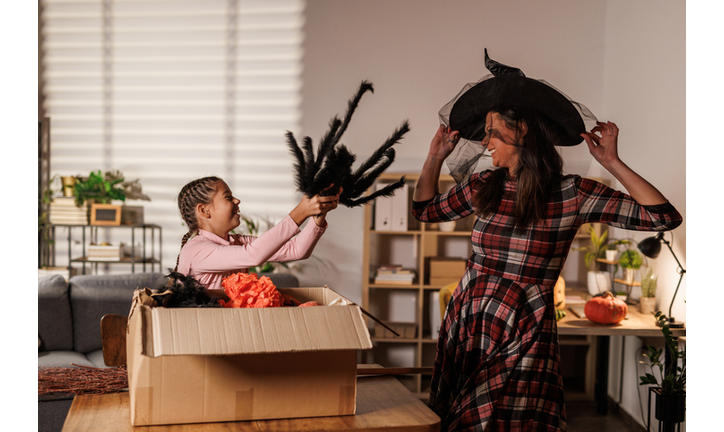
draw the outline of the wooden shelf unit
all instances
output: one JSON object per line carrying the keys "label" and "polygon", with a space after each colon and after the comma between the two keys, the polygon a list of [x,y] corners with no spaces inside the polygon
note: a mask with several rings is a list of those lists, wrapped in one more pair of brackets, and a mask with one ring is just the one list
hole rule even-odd
{"label": "wooden shelf unit", "polygon": [[[433,338],[430,320],[430,309],[439,310],[439,304],[430,305],[430,294],[439,290],[444,286],[427,283],[428,277],[425,268],[425,257],[445,256],[447,241],[458,242],[457,249],[466,251],[454,257],[467,260],[471,252],[470,240],[473,218],[469,217],[457,220],[455,230],[450,232],[445,232],[435,229],[429,224],[419,223],[408,213],[408,229],[404,231],[383,231],[374,229],[374,206],[366,206],[365,211],[363,245],[363,306],[384,321],[388,320],[386,314],[377,315],[378,310],[390,307],[389,296],[395,293],[413,294],[415,298],[414,314],[417,327],[416,338],[388,338],[372,337],[374,347],[363,362],[381,364],[388,367],[395,366],[417,367],[433,365],[437,338]],[[412,284],[374,283],[376,267],[386,264],[405,264],[397,262],[379,262],[389,258],[396,242],[411,246],[406,257],[410,263],[404,267],[414,267],[416,276]],[[414,375],[397,377],[415,394],[423,400],[428,398],[431,375]],[[409,364],[386,364],[386,352],[394,349],[403,346],[413,350],[414,361]],[[392,182],[404,175],[407,183],[413,188],[420,174],[392,173],[384,173],[378,178],[378,182]],[[450,175],[440,175],[440,191],[449,190],[456,183]]]}

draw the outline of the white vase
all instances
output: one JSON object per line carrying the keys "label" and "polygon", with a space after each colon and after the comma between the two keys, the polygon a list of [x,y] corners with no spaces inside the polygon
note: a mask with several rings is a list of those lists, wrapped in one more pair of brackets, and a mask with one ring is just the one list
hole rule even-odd
{"label": "white vase", "polygon": [[589,271],[587,274],[587,283],[588,291],[590,295],[595,295],[603,293],[603,292],[610,291],[611,287],[611,283],[610,276],[608,272],[598,271]]}
{"label": "white vase", "polygon": [[448,221],[446,222],[439,222],[438,225],[439,230],[445,232],[451,232],[455,230],[456,222],[457,221]]}
{"label": "white vase", "polygon": [[615,262],[616,258],[617,252],[616,250],[606,250],[605,255],[606,253],[606,260],[610,262]]}
{"label": "white vase", "polygon": [[656,297],[640,297],[639,302],[639,309],[642,314],[649,315],[656,311]]}
{"label": "white vase", "polygon": [[631,283],[633,283],[634,276],[635,270],[631,268],[625,268],[625,281],[630,284]]}

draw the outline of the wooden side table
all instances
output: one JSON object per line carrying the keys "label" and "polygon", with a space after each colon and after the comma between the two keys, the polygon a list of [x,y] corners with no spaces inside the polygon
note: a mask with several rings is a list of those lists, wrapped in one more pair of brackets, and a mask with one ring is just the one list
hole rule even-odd
{"label": "wooden side table", "polygon": [[438,431],[440,426],[440,418],[398,381],[390,376],[358,377],[356,415],[346,416],[235,422],[133,427],[130,422],[129,396],[127,392],[98,395],[83,395],[75,397],[63,427],[63,432],[97,430],[108,432],[138,432],[162,430],[170,432],[255,431]]}

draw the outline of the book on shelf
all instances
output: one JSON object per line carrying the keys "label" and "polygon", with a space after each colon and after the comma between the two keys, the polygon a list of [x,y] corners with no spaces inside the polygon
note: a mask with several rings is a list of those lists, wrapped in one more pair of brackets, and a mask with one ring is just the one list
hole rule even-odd
{"label": "book on shelf", "polygon": [[392,265],[394,266],[387,265],[378,267],[375,278],[375,283],[386,283],[412,285],[416,274],[414,270],[406,269],[401,266]]}
{"label": "book on shelf", "polygon": [[79,207],[75,205],[75,199],[72,197],[54,197],[50,205],[48,218],[51,224],[60,225],[88,225],[88,218],[89,206],[87,202]]}
{"label": "book on shelf", "polygon": [[94,261],[114,261],[121,260],[125,255],[125,246],[122,242],[120,245],[94,245],[92,244],[88,246],[88,255],[86,259]]}

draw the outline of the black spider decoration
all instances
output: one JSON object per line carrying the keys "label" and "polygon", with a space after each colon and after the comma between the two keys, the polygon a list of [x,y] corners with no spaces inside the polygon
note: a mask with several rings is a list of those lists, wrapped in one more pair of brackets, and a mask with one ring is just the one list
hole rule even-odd
{"label": "black spider decoration", "polygon": [[395,152],[392,146],[398,143],[409,130],[409,124],[407,120],[366,160],[354,172],[351,168],[357,157],[344,145],[337,145],[348,125],[362,95],[367,91],[374,92],[372,85],[369,81],[363,81],[354,97],[349,100],[346,114],[343,121],[336,116],[330,121],[330,128],[323,136],[318,146],[316,158],[314,154],[312,140],[308,137],[304,138],[302,146],[299,145],[291,132],[287,132],[286,136],[291,152],[295,158],[294,170],[297,190],[310,197],[319,194],[335,194],[341,185],[343,189],[339,202],[348,207],[353,207],[366,204],[378,197],[387,197],[393,195],[394,191],[405,184],[404,176],[397,181],[364,197],[365,192],[375,180],[394,160]]}
{"label": "black spider decoration", "polygon": [[205,287],[191,276],[187,276],[177,272],[171,272],[167,276],[170,280],[169,285],[159,289],[159,292],[150,296],[161,306],[169,308],[190,307],[221,307],[218,303],[218,299],[209,295]]}

